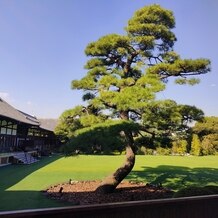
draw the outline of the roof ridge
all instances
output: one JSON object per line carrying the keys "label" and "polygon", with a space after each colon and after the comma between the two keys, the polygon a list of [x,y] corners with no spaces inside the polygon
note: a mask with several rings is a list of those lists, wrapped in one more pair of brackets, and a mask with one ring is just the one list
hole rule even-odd
{"label": "roof ridge", "polygon": [[[35,125],[39,126],[40,124],[36,117],[35,120],[31,119],[31,118],[28,119],[24,114],[28,115],[27,113],[23,113],[5,101],[4,99],[0,98],[1,99],[0,104],[1,104],[0,111],[0,115],[16,120],[20,122],[22,122],[28,124]],[[30,117],[30,115],[28,116]]]}

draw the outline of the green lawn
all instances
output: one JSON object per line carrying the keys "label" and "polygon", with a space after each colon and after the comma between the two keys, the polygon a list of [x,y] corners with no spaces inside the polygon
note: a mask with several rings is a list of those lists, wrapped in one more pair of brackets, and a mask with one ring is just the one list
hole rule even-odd
{"label": "green lawn", "polygon": [[[33,208],[54,207],[68,205],[45,198],[40,191],[51,185],[70,180],[89,180],[100,179],[112,172],[122,163],[124,156],[94,156],[90,155],[84,156],[65,157],[56,155],[56,156],[44,158],[35,164],[29,165],[12,165],[0,168],[0,211]],[[198,157],[155,156],[137,156],[135,167],[127,179],[132,180],[138,180],[155,184],[160,183],[172,189],[177,190],[189,185],[218,185],[218,156]]]}

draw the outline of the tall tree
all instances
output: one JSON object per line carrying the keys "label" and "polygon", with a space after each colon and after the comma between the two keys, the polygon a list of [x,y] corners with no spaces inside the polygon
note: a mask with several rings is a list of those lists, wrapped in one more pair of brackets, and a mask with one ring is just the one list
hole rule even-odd
{"label": "tall tree", "polygon": [[[167,101],[159,102],[160,108],[155,103],[155,97],[156,93],[164,90],[168,78],[175,77],[178,84],[195,84],[200,81],[194,77],[188,78],[190,76],[194,76],[207,73],[210,69],[210,61],[207,59],[183,59],[172,49],[177,38],[172,31],[175,25],[174,17],[172,12],[155,4],[156,5],[146,6],[138,10],[129,21],[125,29],[127,35],[109,34],[100,38],[96,41],[88,44],[85,50],[86,54],[89,58],[85,66],[87,73],[81,80],[76,80],[72,81],[72,89],[81,89],[85,91],[83,98],[86,102],[86,106],[81,111],[84,113],[77,116],[73,116],[73,120],[88,119],[95,120],[92,126],[82,125],[83,129],[78,131],[75,135],[78,138],[92,137],[94,133],[99,132],[105,133],[108,128],[115,133],[121,135],[126,149],[126,158],[123,165],[112,174],[103,180],[97,191],[104,192],[112,192],[121,181],[127,176],[134,166],[136,149],[133,137],[144,132],[148,134],[153,134],[152,130],[148,124],[147,108],[154,108],[159,115],[163,117],[164,123],[169,123],[168,127],[177,121],[178,117],[176,111],[164,118],[164,113],[161,114],[163,104],[168,104]],[[86,135],[91,132],[92,134]]]}
{"label": "tall tree", "polygon": [[201,139],[204,136],[211,134],[217,134],[218,132],[218,117],[211,116],[213,117],[206,117],[202,120],[198,122],[196,122],[195,126],[193,128],[194,133],[198,134],[200,137]]}
{"label": "tall tree", "polygon": [[172,144],[173,145],[172,148],[172,152],[175,154],[185,155],[187,152],[187,145],[188,145],[187,141],[183,139],[184,140],[173,141]]}
{"label": "tall tree", "polygon": [[196,122],[195,126],[193,128],[193,132],[199,135],[200,138],[202,142],[202,154],[205,155],[217,154],[218,152],[218,117],[217,117],[211,116],[213,117],[205,117],[202,121]]}
{"label": "tall tree", "polygon": [[172,142],[176,140],[180,141],[183,139],[187,139],[188,135],[191,134],[191,128],[190,124],[194,121],[200,121],[203,119],[204,115],[203,111],[199,109],[194,106],[184,105],[178,105],[175,101],[169,100],[163,101],[155,101],[147,106],[143,113],[143,123],[144,127],[149,134],[144,134],[144,137],[139,138],[138,140],[143,143],[143,139],[148,141],[149,138],[150,143],[148,143],[150,148],[154,148],[157,146],[166,147],[170,147]]}
{"label": "tall tree", "polygon": [[199,156],[201,155],[201,142],[197,134],[193,134],[191,145],[191,150],[190,152],[192,155]]}

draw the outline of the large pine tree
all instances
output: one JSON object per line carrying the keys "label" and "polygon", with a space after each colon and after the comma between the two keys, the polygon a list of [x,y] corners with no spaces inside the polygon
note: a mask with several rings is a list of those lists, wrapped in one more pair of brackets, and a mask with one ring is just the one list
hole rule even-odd
{"label": "large pine tree", "polygon": [[[155,98],[156,93],[164,90],[166,84],[169,77],[175,77],[176,83],[183,84],[194,84],[200,82],[194,76],[204,74],[210,70],[210,61],[207,59],[183,59],[172,49],[177,38],[172,31],[175,25],[173,13],[155,4],[156,5],[146,6],[138,10],[129,21],[125,29],[126,35],[111,34],[101,37],[97,41],[89,43],[85,49],[85,53],[89,58],[85,66],[87,73],[81,80],[76,80],[72,81],[72,89],[80,89],[85,91],[83,98],[86,102],[86,106],[76,107],[68,118],[68,122],[71,122],[72,133],[74,131],[74,138],[73,142],[84,141],[88,144],[95,135],[96,147],[99,143],[111,145],[114,139],[122,138],[122,142],[125,146],[126,150],[126,159],[122,166],[109,176],[103,180],[97,191],[105,192],[112,192],[116,187],[131,171],[135,162],[135,157],[136,147],[134,142],[135,136],[144,132],[153,135],[158,126],[162,126],[164,130],[173,129],[175,123],[181,121],[180,113],[174,101],[156,101]],[[114,138],[111,137],[111,133],[114,133]],[[75,132],[76,129],[81,129]],[[100,142],[97,140],[101,138]]]}

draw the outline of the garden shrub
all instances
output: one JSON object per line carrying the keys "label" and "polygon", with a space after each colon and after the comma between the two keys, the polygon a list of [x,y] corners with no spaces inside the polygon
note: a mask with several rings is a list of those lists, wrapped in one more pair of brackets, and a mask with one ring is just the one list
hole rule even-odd
{"label": "garden shrub", "polygon": [[157,147],[156,150],[157,154],[160,155],[170,155],[171,154],[171,150],[169,148]]}
{"label": "garden shrub", "polygon": [[146,146],[140,146],[142,147],[138,148],[137,153],[137,155],[154,155],[155,154],[155,150],[148,148],[144,147]]}

